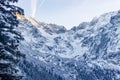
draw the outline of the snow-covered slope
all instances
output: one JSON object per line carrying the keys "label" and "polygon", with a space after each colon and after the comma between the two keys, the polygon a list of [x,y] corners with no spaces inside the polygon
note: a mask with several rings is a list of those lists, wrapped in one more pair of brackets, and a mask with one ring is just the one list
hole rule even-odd
{"label": "snow-covered slope", "polygon": [[64,79],[69,80],[120,80],[120,13],[119,11],[117,12],[113,12],[102,15],[98,18],[94,18],[91,22],[84,22],[79,25],[80,26],[74,27],[70,30],[66,30],[65,27],[56,25],[54,24],[48,24],[40,22],[32,18],[28,18],[23,20],[19,20],[19,25],[18,29],[22,34],[25,40],[21,42],[19,49],[21,50],[21,52],[26,54],[27,61],[30,62],[35,65],[41,65],[49,70],[52,70],[52,72],[63,77]]}

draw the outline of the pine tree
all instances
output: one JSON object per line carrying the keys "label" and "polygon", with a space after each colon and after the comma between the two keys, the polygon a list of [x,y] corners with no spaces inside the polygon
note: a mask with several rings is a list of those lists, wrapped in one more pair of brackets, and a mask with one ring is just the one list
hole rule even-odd
{"label": "pine tree", "polygon": [[22,79],[22,75],[18,75],[20,74],[20,71],[18,67],[17,68],[17,64],[24,55],[21,53],[20,52],[18,49],[19,44],[20,40],[24,40],[23,39],[19,32],[15,29],[18,25],[18,23],[19,23],[14,14],[17,10],[18,13],[23,15],[23,10],[20,8],[16,6],[12,5],[12,3],[14,3],[18,1],[19,0],[0,0],[0,80],[18,80]]}

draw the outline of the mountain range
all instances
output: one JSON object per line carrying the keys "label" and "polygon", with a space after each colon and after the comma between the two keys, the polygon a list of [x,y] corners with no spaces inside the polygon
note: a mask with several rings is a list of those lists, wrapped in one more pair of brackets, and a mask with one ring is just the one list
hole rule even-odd
{"label": "mountain range", "polygon": [[19,19],[19,27],[16,28],[21,34],[24,39],[24,40],[19,43],[19,50],[26,55],[26,59],[20,63],[19,64],[19,65],[26,77],[26,80],[120,80],[120,11],[113,11],[115,12],[106,13],[97,18],[93,18],[93,20],[89,22],[84,22],[79,25],[72,28],[68,30],[63,26],[58,25],[54,24],[49,24],[42,22],[39,21],[31,17],[22,19]]}

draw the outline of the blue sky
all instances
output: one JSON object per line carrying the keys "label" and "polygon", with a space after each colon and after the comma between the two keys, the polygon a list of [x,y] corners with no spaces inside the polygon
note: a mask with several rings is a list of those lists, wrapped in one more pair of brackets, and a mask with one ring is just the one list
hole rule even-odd
{"label": "blue sky", "polygon": [[[92,20],[92,18],[96,17],[97,15],[97,17],[104,13],[112,11],[115,11],[120,9],[120,0],[45,0],[43,4],[40,7],[40,1],[41,1],[43,0],[39,0],[37,4],[37,9],[35,18],[40,21],[42,22],[51,23],[52,23],[65,26],[68,29],[72,28],[71,27],[79,25],[80,23],[84,21],[88,21]],[[29,0],[19,0],[19,1],[18,5],[24,9],[25,10],[25,14],[26,16],[30,16],[32,12],[31,5],[31,1]]]}

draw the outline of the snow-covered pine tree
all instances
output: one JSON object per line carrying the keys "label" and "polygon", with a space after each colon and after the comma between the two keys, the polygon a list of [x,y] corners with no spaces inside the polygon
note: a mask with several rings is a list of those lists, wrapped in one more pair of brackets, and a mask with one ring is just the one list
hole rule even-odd
{"label": "snow-covered pine tree", "polygon": [[18,1],[19,0],[0,0],[0,80],[20,80],[22,79],[22,75],[20,75],[20,71],[18,67],[17,68],[17,64],[24,55],[18,50],[19,42],[19,41],[23,39],[20,33],[15,29],[17,26],[19,22],[17,20],[16,16],[14,14],[16,11],[23,15],[23,10],[20,8],[16,6],[12,5],[12,3],[14,3]]}

